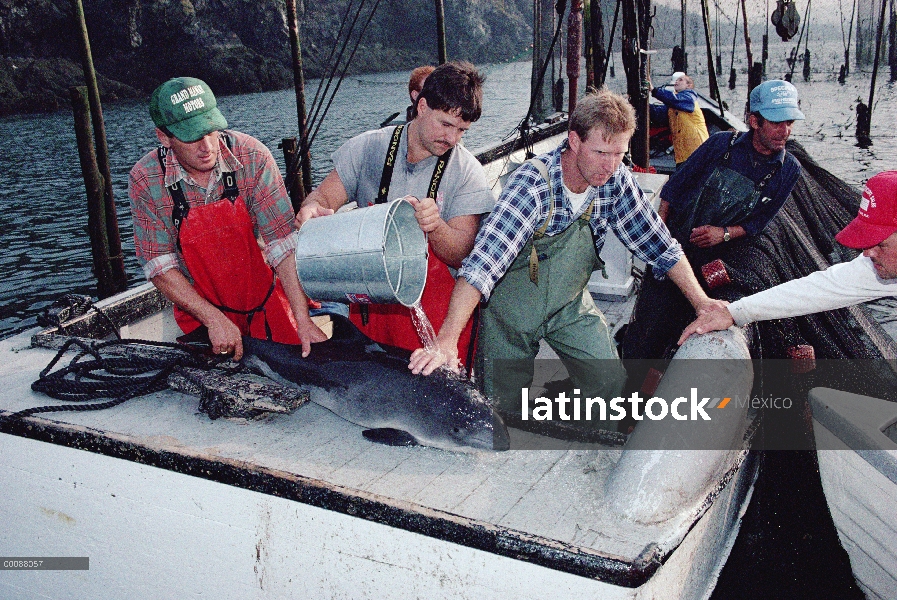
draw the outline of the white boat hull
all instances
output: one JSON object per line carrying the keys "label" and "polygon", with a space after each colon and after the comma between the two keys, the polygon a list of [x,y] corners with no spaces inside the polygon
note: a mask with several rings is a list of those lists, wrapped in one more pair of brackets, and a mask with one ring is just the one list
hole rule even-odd
{"label": "white boat hull", "polygon": [[[897,482],[888,476],[889,469],[897,460],[897,445],[885,438],[873,423],[879,420],[884,426],[897,419],[897,403],[880,400],[818,388],[811,391],[811,403],[814,413],[813,426],[816,443],[820,476],[830,512],[843,548],[848,554],[856,581],[869,600],[890,600],[897,596]],[[886,446],[890,443],[891,448],[869,449],[875,445]],[[850,417],[849,423],[839,419],[843,415]],[[858,435],[868,436],[863,441]]]}
{"label": "white boat hull", "polygon": [[6,556],[88,556],[90,571],[6,571],[0,581],[0,597],[7,598],[251,598],[528,598],[610,599],[625,598],[707,598],[736,535],[741,515],[752,490],[755,468],[749,459],[665,564],[639,589],[612,585],[306,504],[159,468],[45,442],[0,433],[0,514],[5,515],[0,544]]}

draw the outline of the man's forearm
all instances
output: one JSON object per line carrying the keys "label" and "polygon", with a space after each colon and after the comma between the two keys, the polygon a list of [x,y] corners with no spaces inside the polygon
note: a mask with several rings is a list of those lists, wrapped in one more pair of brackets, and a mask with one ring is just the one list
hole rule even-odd
{"label": "man's forearm", "polygon": [[451,296],[447,315],[438,333],[438,339],[452,341],[455,346],[463,330],[481,299],[482,294],[462,277],[457,280]]}
{"label": "man's forearm", "polygon": [[316,204],[326,209],[337,210],[348,201],[348,195],[336,171],[332,170],[317,188],[310,193],[302,203],[302,208],[309,205]]}
{"label": "man's forearm", "polygon": [[687,257],[683,255],[677,263],[667,272],[667,276],[676,284],[696,311],[704,304],[712,301],[705,293],[695,277]]}
{"label": "man's forearm", "polygon": [[200,295],[186,277],[178,269],[170,269],[150,279],[151,283],[169,300],[191,315],[207,327],[211,328],[217,320],[227,318],[223,313],[207,300]]}
{"label": "man's forearm", "polygon": [[291,251],[275,268],[275,272],[280,280],[297,322],[301,319],[309,319],[308,300],[306,295],[298,279],[295,258],[295,254]]}
{"label": "man's forearm", "polygon": [[441,261],[454,268],[459,268],[464,259],[469,255],[473,247],[479,225],[480,215],[467,215],[453,218],[428,234],[430,243],[436,255]]}

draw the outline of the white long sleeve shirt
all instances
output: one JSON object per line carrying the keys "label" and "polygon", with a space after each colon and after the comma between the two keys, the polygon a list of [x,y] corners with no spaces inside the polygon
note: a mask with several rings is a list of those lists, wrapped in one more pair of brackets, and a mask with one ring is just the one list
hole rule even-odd
{"label": "white long sleeve shirt", "polygon": [[737,326],[741,326],[757,321],[791,317],[837,309],[888,296],[897,296],[897,279],[880,279],[877,275],[872,262],[868,257],[861,255],[849,262],[837,264],[799,279],[789,281],[753,295],[745,297],[727,306]]}

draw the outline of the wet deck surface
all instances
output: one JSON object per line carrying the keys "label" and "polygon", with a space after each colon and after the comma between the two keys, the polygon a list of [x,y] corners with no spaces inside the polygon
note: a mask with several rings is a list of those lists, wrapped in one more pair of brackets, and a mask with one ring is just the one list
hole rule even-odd
{"label": "wet deck surface", "polygon": [[[198,398],[168,390],[139,398],[107,410],[75,413],[55,412],[39,416],[45,421],[68,431],[83,431],[157,454],[162,453],[241,466],[247,470],[271,470],[298,477],[319,480],[332,487],[417,511],[438,511],[474,523],[484,523],[595,552],[625,558],[635,558],[649,541],[658,541],[674,534],[672,525],[642,526],[629,523],[624,527],[607,515],[602,502],[604,482],[622,452],[617,448],[598,453],[571,442],[565,450],[454,453],[426,447],[398,448],[374,444],[361,437],[362,428],[343,420],[311,402],[289,415],[278,415],[261,421],[211,420],[197,410]],[[0,400],[0,410],[12,411],[60,403],[30,390],[30,385],[54,355],[52,350],[30,349],[28,336],[18,336],[0,342],[0,384],[6,392]],[[594,530],[597,522],[605,535],[585,537],[583,532]],[[531,436],[515,430],[512,435]]]}

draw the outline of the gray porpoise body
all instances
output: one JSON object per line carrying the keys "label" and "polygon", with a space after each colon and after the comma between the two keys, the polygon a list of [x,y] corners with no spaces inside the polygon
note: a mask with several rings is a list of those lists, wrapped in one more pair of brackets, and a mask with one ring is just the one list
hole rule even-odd
{"label": "gray porpoise body", "polygon": [[486,398],[471,383],[443,370],[429,376],[415,375],[408,369],[408,352],[377,345],[364,335],[347,319],[333,314],[334,333],[330,340],[313,345],[310,356],[303,359],[300,347],[244,337],[244,364],[268,377],[286,384],[308,389],[311,400],[348,421],[369,429],[388,429],[408,433],[418,444],[452,450],[470,448],[506,451],[510,445],[507,429]]}

